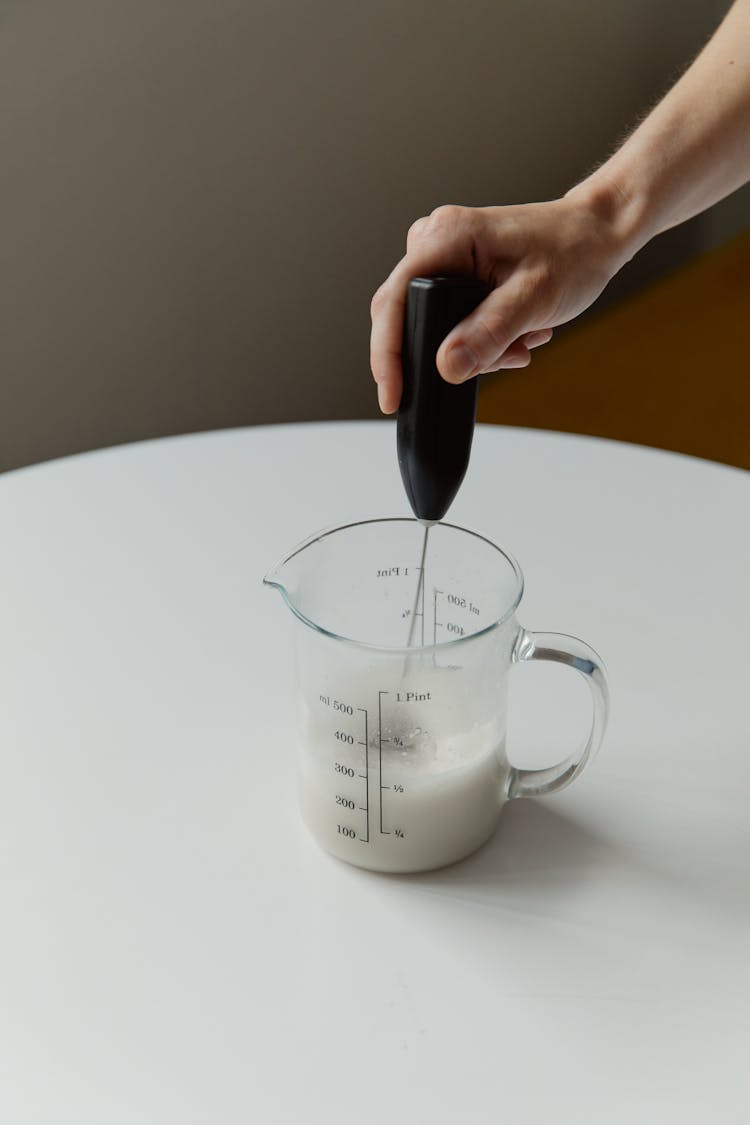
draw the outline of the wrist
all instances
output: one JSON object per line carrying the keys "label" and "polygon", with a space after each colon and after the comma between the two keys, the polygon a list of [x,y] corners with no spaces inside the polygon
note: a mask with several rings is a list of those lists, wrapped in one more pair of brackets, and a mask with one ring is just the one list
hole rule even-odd
{"label": "wrist", "polygon": [[603,230],[613,262],[615,272],[625,264],[648,242],[655,232],[649,229],[649,214],[646,200],[640,191],[629,191],[620,179],[605,165],[569,190],[564,198],[568,201],[584,208],[592,215]]}

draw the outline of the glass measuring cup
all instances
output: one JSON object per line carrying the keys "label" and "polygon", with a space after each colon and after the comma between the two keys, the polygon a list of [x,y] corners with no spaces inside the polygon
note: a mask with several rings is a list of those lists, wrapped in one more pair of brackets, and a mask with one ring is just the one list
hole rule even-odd
{"label": "glass measuring cup", "polygon": [[[422,525],[409,517],[358,522],[324,531],[306,540],[263,579],[278,591],[295,617],[298,800],[303,820],[318,843],[337,857],[362,867],[385,872],[414,872],[442,866],[468,856],[493,834],[505,802],[523,796],[548,794],[565,787],[580,773],[601,743],[609,707],[606,677],[600,658],[586,643],[568,636],[525,631],[515,616],[523,591],[523,575],[514,559],[481,535],[443,522],[434,526],[420,583]],[[554,661],[572,667],[587,679],[593,702],[592,726],[583,747],[553,767],[537,770],[518,769],[507,760],[505,745],[509,669],[515,664],[534,660]]]}

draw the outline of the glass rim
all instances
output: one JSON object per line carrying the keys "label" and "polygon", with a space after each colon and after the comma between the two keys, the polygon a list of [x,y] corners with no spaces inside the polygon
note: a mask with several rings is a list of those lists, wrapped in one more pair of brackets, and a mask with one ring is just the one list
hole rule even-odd
{"label": "glass rim", "polygon": [[475,632],[428,645],[397,646],[373,644],[334,632],[308,617],[292,600],[285,585],[276,577],[283,568],[306,549],[337,533],[372,524],[385,524],[406,523],[418,525],[422,521],[408,516],[376,517],[332,526],[314,533],[298,544],[263,577],[263,584],[278,590],[285,604],[298,620],[316,632],[337,641],[374,652],[404,655],[451,649],[483,637],[502,626],[512,617],[521,601],[524,590],[524,578],[521,568],[514,556],[480,533],[458,525],[441,521],[434,525],[462,533],[482,542],[491,548],[509,564],[515,576],[515,590],[508,606],[501,616]]}

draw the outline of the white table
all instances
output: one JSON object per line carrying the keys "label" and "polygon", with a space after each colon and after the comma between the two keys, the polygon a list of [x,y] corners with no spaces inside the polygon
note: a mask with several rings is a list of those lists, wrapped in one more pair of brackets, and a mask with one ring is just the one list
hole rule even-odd
{"label": "white table", "polygon": [[[6,1125],[223,1125],[254,1123],[530,1125],[746,1125],[750,1098],[750,476],[729,468],[620,444],[537,432],[482,428],[452,520],[480,530],[518,555],[528,583],[520,618],[528,627],[578,633],[603,653],[611,676],[614,712],[603,750],[579,781],[559,797],[510,804],[494,842],[463,864],[426,876],[397,878],[365,874],[319,852],[298,822],[293,798],[288,613],[260,578],[285,550],[316,528],[357,517],[405,512],[390,423],[261,428],[158,441],[51,463],[0,478],[0,1120]],[[586,686],[565,669],[534,666],[514,671],[510,754],[528,765],[554,760],[582,734],[589,713]]]}

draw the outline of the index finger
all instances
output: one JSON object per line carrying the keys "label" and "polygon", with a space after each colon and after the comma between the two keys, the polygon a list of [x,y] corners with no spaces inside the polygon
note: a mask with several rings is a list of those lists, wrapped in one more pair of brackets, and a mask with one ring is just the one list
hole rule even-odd
{"label": "index finger", "polygon": [[372,327],[370,349],[370,360],[373,376],[378,386],[378,396],[381,409],[386,415],[397,411],[401,397],[403,380],[401,356],[405,310],[409,282],[416,277],[455,273],[474,274],[474,265],[470,243],[463,246],[454,241],[431,243],[426,241],[415,250],[411,250],[400,260],[387,279],[374,295],[371,306]]}
{"label": "index finger", "polygon": [[376,291],[371,304],[370,362],[373,375],[378,388],[378,402],[383,413],[390,414],[397,410],[401,397],[403,381],[401,354],[406,298],[409,281],[413,275],[406,270],[404,257],[393,270],[384,284]]}

